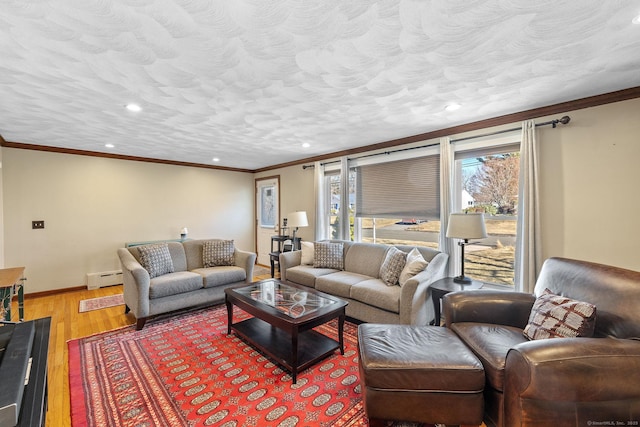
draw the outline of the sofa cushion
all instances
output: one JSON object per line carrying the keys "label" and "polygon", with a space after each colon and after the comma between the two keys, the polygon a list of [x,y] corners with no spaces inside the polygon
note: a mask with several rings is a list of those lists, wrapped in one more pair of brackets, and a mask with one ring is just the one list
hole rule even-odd
{"label": "sofa cushion", "polygon": [[503,391],[504,385],[504,372],[507,354],[510,349],[516,345],[527,341],[526,337],[523,336],[521,328],[500,325],[469,322],[460,322],[451,324],[451,328],[474,353],[481,361],[484,367],[486,376],[487,383],[496,390]]}
{"label": "sofa cushion", "polygon": [[151,279],[165,274],[174,272],[173,262],[167,244],[153,244],[151,245],[145,245],[138,248],[141,264],[148,272]]}
{"label": "sofa cushion", "polygon": [[322,242],[318,242],[314,244],[314,267],[319,268],[329,268],[338,270],[342,270],[344,268],[343,259],[343,247],[342,243]]}
{"label": "sofa cushion", "polygon": [[405,265],[406,261],[407,253],[401,251],[395,247],[391,246],[387,252],[384,260],[380,267],[379,274],[379,278],[385,283],[390,286],[398,285],[400,275]]}
{"label": "sofa cushion", "polygon": [[399,313],[400,307],[401,288],[398,286],[389,286],[380,279],[369,279],[352,285],[350,291],[350,298],[375,307],[395,313]]}
{"label": "sofa cushion", "polygon": [[345,256],[345,261],[344,270],[375,278],[379,278],[380,267],[384,261],[389,245],[368,243],[353,243],[350,247]]}
{"label": "sofa cushion", "polygon": [[314,265],[314,243],[310,242],[302,241],[301,244],[301,265]]}
{"label": "sofa cushion", "polygon": [[528,323],[523,332],[528,339],[541,339],[563,337],[569,338],[578,337],[592,337],[595,327],[596,307],[592,304],[560,296],[553,293],[547,288],[536,300],[531,311]]}
{"label": "sofa cushion", "polygon": [[399,285],[402,286],[410,279],[417,274],[423,271],[428,265],[428,263],[417,248],[413,248],[407,255],[405,265],[400,275],[399,280]]}
{"label": "sofa cushion", "polygon": [[371,279],[370,277],[354,273],[343,271],[338,272],[318,277],[315,283],[315,288],[320,291],[325,292],[339,297],[350,298],[350,290],[351,286],[362,281]]}
{"label": "sofa cushion", "polygon": [[237,282],[242,282],[246,280],[246,273],[245,269],[237,266],[219,266],[207,268],[196,269],[192,272],[199,274],[203,277],[203,288],[209,288]]}
{"label": "sofa cushion", "polygon": [[233,240],[210,240],[203,242],[203,264],[204,268],[218,266],[230,266],[235,265],[234,255],[235,251]]}
{"label": "sofa cushion", "polygon": [[155,299],[179,294],[186,293],[200,289],[203,287],[203,280],[202,276],[196,273],[185,271],[169,273],[152,279],[151,278],[149,292],[149,299]]}
{"label": "sofa cushion", "polygon": [[327,268],[314,268],[313,266],[302,265],[298,266],[292,267],[286,270],[286,280],[299,284],[314,288],[315,284],[316,278],[329,274],[338,272],[339,270]]}

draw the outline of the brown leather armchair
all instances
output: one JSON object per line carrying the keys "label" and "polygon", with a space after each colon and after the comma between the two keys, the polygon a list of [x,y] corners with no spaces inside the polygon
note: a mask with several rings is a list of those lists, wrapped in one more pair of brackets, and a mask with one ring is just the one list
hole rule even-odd
{"label": "brown leather armchair", "polygon": [[[587,262],[560,258],[550,258],[544,263],[535,287],[535,295],[514,292],[492,291],[462,291],[446,295],[443,300],[444,325],[453,330],[481,361],[485,370],[485,423],[490,426],[557,426],[640,425],[640,272]],[[556,294],[596,305],[596,327],[593,338],[554,338],[529,341],[522,333],[537,295],[541,294],[546,287]]]}

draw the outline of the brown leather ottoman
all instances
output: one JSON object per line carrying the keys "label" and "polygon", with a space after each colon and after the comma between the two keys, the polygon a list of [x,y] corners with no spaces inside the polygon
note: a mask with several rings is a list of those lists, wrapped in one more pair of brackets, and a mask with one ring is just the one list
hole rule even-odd
{"label": "brown leather ottoman", "polygon": [[358,329],[360,379],[363,393],[365,410],[371,426],[383,426],[385,420],[393,420],[460,425],[481,425],[483,418],[483,393],[485,378],[482,364],[452,331],[443,327],[399,325],[361,324]]}

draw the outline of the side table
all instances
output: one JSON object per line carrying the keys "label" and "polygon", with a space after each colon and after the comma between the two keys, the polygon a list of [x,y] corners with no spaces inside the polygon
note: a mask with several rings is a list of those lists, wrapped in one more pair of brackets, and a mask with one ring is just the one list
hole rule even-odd
{"label": "side table", "polygon": [[[296,237],[295,239],[289,236],[285,235],[275,235],[271,237],[271,252],[269,253],[270,261],[270,271],[272,279],[275,273],[275,264],[278,263],[278,270],[280,271],[279,257],[280,253],[292,250],[300,250],[301,238]],[[292,248],[286,248],[283,243],[288,240],[292,240]],[[274,249],[274,243],[277,243],[277,247],[278,248]]]}
{"label": "side table", "polygon": [[16,292],[18,296],[18,308],[19,314],[18,321],[24,321],[24,280],[25,282],[24,273],[25,267],[15,267],[13,268],[0,269],[0,323],[4,323],[11,322],[11,302]]}
{"label": "side table", "polygon": [[434,323],[436,326],[440,326],[441,320],[441,303],[443,296],[451,292],[465,290],[475,290],[483,288],[483,283],[478,281],[472,280],[472,282],[467,284],[458,283],[454,282],[454,277],[446,277],[431,284],[430,288],[435,314],[435,319]]}

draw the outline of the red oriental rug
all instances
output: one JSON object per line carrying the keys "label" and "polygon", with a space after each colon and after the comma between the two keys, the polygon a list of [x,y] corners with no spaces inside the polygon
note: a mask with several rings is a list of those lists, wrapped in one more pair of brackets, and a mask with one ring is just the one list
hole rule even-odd
{"label": "red oriental rug", "polygon": [[[364,426],[368,424],[362,408],[357,359],[357,326],[346,321],[344,333],[345,354],[336,353],[298,374],[297,384],[292,384],[291,377],[268,359],[233,334],[227,336],[226,307],[219,306],[189,312],[162,320],[148,322],[142,331],[135,331],[133,326],[68,342],[69,350],[69,373],[72,425],[76,427],[167,426]],[[315,329],[331,337],[337,337],[337,320]],[[249,317],[245,312],[235,308],[234,321]]]}
{"label": "red oriental rug", "polygon": [[[226,307],[220,306],[189,312],[162,320],[148,322],[142,331],[135,331],[133,326],[89,337],[69,341],[69,372],[72,426],[110,427],[131,426],[361,426],[368,425],[362,406],[357,363],[357,326],[346,321],[344,334],[345,355],[338,352],[299,374],[297,384],[293,384],[289,375],[235,335],[227,335]],[[315,329],[331,337],[337,337],[337,322],[333,321]],[[236,308],[233,319],[247,318],[247,314]]]}

